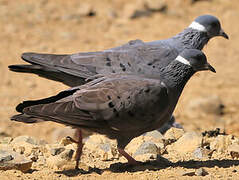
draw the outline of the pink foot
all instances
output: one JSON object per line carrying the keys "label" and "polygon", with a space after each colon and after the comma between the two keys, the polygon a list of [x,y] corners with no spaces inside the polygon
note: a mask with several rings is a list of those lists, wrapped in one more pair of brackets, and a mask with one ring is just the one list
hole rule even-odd
{"label": "pink foot", "polygon": [[139,164],[137,161],[126,152],[122,149],[118,148],[119,153],[125,157],[128,161],[128,164],[132,165],[136,165]]}

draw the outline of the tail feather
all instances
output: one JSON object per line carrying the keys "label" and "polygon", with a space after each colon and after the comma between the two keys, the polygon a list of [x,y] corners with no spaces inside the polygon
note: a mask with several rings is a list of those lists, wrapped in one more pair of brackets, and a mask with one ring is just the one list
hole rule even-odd
{"label": "tail feather", "polygon": [[13,116],[12,115],[11,120],[20,122],[29,123],[35,123],[42,122],[43,120],[33,116],[31,116],[24,114],[18,114]]}
{"label": "tail feather", "polygon": [[71,95],[76,92],[76,91],[80,89],[77,86],[76,88],[68,89],[70,90],[63,91],[57,94],[57,95],[42,99],[38,100],[33,100],[25,101],[17,105],[16,110],[17,112],[21,112],[22,113],[24,108],[31,106],[42,104],[46,104],[55,102],[66,97]]}
{"label": "tail feather", "polygon": [[85,78],[83,78],[68,74],[57,70],[53,68],[41,66],[42,65],[12,65],[8,66],[9,69],[10,70],[14,72],[28,73],[32,73],[45,78],[52,80],[61,82],[71,87],[77,86],[85,83]]}

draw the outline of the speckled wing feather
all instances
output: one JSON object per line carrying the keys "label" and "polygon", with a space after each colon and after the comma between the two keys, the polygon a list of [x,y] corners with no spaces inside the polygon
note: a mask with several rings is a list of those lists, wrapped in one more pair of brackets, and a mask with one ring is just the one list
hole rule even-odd
{"label": "speckled wing feather", "polygon": [[9,67],[12,71],[34,73],[46,78],[62,82],[67,85],[72,87],[80,85],[85,83],[84,80],[97,74],[122,73],[120,72],[126,73],[128,72],[136,74],[151,74],[155,72],[157,75],[158,70],[166,65],[177,56],[178,53],[176,49],[174,49],[167,45],[148,45],[139,40],[136,40],[119,47],[103,51],[95,52],[78,53],[70,55],[39,54],[35,53],[23,53],[22,58],[33,65],[13,65]]}
{"label": "speckled wing feather", "polygon": [[112,75],[110,78],[106,77],[100,78],[83,85],[67,91],[67,93],[63,93],[64,91],[50,99],[46,100],[40,100],[36,103],[27,101],[22,103],[18,109],[22,114],[13,116],[11,120],[22,121],[28,123],[32,123],[38,121],[53,121],[75,127],[82,127],[88,129],[92,129],[96,132],[106,134],[110,130],[136,134],[141,133],[150,128],[158,128],[154,126],[158,118],[159,120],[167,111],[169,104],[167,89],[160,80],[145,78],[133,75]]}

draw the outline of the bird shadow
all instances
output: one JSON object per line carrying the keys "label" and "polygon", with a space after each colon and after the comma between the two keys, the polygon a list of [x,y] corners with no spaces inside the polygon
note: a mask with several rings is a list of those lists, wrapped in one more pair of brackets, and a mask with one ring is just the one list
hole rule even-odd
{"label": "bird shadow", "polygon": [[62,174],[63,174],[69,177],[78,176],[76,175],[83,174],[87,174],[96,173],[100,175],[105,171],[110,171],[115,173],[132,172],[136,172],[148,170],[155,171],[162,169],[165,169],[169,167],[181,167],[191,169],[197,169],[203,167],[205,167],[212,168],[216,166],[220,168],[226,168],[239,165],[239,160],[232,160],[228,159],[218,160],[217,159],[211,160],[202,161],[198,160],[180,161],[176,162],[172,162],[162,157],[160,157],[156,160],[152,161],[141,162],[140,161],[138,165],[130,165],[127,163],[123,163],[119,162],[117,163],[111,164],[109,168],[102,169],[96,168],[89,168],[88,172],[81,169],[76,169],[68,170],[58,171],[55,173]]}

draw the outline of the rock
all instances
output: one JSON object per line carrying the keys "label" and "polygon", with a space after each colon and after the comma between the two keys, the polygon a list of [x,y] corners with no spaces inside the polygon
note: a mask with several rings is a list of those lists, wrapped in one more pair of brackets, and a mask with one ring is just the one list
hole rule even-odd
{"label": "rock", "polygon": [[116,141],[110,140],[101,135],[91,135],[88,140],[86,140],[84,147],[88,149],[90,152],[94,153],[94,157],[97,157],[101,159],[102,160],[109,160],[113,158],[118,158],[119,155],[118,154],[116,146]]}
{"label": "rock", "polygon": [[211,156],[213,151],[211,150],[200,147],[199,147],[193,152],[193,156],[198,159],[206,159],[210,156]]}
{"label": "rock", "polygon": [[28,144],[38,145],[39,143],[39,141],[32,137],[28,136],[19,136],[15,138],[14,138],[11,143],[12,144],[19,144],[17,143],[21,144],[23,142],[30,143]]}
{"label": "rock", "polygon": [[32,165],[32,161],[28,159],[16,152],[12,151],[6,151],[0,150],[0,170],[3,170],[16,169],[21,171],[24,172],[28,171],[30,169]]}
{"label": "rock", "polygon": [[146,10],[144,6],[144,2],[142,1],[137,1],[136,5],[135,3],[127,3],[124,8],[123,11],[123,17],[127,18],[128,19],[135,19],[141,17],[150,16],[152,13],[150,11]]}
{"label": "rock", "polygon": [[201,146],[202,138],[203,137],[194,132],[188,132],[184,134],[182,134],[184,135],[180,138],[174,143],[168,146],[167,145],[167,150],[170,151],[175,151],[179,153],[180,154],[182,154],[195,151],[197,148]]}
{"label": "rock", "polygon": [[74,144],[73,143],[70,139],[69,137],[65,137],[61,139],[59,143],[59,145],[64,146],[66,146],[70,144]]}
{"label": "rock", "polygon": [[95,16],[96,15],[96,11],[95,10],[91,4],[84,3],[83,2],[77,11],[77,15],[78,13],[79,15],[84,17],[85,16]]}
{"label": "rock", "polygon": [[159,152],[158,148],[154,143],[150,142],[144,142],[144,143],[140,145],[140,146],[136,151],[134,154],[134,156],[146,154],[158,154]]}
{"label": "rock", "polygon": [[65,150],[65,148],[63,147],[60,147],[56,148],[52,148],[50,151],[51,155],[53,155],[54,156],[59,154]]}
{"label": "rock", "polygon": [[0,150],[0,163],[12,160],[13,158],[13,157],[9,152]]}
{"label": "rock", "polygon": [[185,133],[183,129],[175,128],[173,127],[171,128],[165,133],[164,138],[167,139],[177,140]]}
{"label": "rock", "polygon": [[52,156],[46,159],[46,163],[48,167],[53,169],[55,170],[64,169],[64,165],[65,166],[70,163],[71,164],[73,164],[73,162],[71,162],[65,159],[63,159],[59,156]]}
{"label": "rock", "polygon": [[0,139],[0,144],[10,144],[13,139],[14,138],[8,137],[4,137]]}
{"label": "rock", "polygon": [[205,169],[201,168],[195,170],[195,175],[198,176],[203,176],[208,175],[207,171]]}
{"label": "rock", "polygon": [[144,134],[144,136],[154,137],[152,138],[156,139],[163,139],[163,136],[159,131],[155,130],[153,131],[151,131]]}
{"label": "rock", "polygon": [[163,12],[167,10],[167,5],[165,1],[166,0],[145,0],[144,3],[144,4],[146,8],[147,9],[154,12]]}
{"label": "rock", "polygon": [[220,153],[224,153],[233,142],[234,140],[235,142],[235,138],[231,135],[226,135],[228,136],[223,135],[219,135],[212,141],[211,141],[210,145],[210,149],[213,150],[214,150]]}
{"label": "rock", "polygon": [[186,108],[186,115],[190,118],[195,118],[204,117],[210,114],[211,115],[221,115],[223,114],[224,106],[219,97],[214,95],[215,96],[211,96],[195,99],[189,102]]}
{"label": "rock", "polygon": [[72,149],[67,149],[63,151],[60,155],[61,158],[67,160],[71,160],[74,153],[74,150]]}
{"label": "rock", "polygon": [[239,144],[233,144],[229,146],[227,150],[230,154],[233,159],[238,159],[239,157]]}
{"label": "rock", "polygon": [[[137,137],[132,140],[131,141],[126,147],[125,149],[130,155],[131,153],[134,154],[141,145],[142,144],[145,142],[145,137],[147,136],[143,137],[145,136],[140,136],[138,137]],[[149,137],[150,140],[152,137]]]}
{"label": "rock", "polygon": [[156,155],[158,154],[147,153],[145,154],[143,154],[134,156],[134,158],[138,161],[144,162],[145,161],[152,160],[156,160],[158,156]]}
{"label": "rock", "polygon": [[57,128],[54,130],[53,130],[52,134],[52,138],[53,142],[58,142],[68,136],[73,137],[74,137],[75,131],[75,129],[73,129],[70,127],[66,127],[64,128]]}

